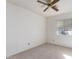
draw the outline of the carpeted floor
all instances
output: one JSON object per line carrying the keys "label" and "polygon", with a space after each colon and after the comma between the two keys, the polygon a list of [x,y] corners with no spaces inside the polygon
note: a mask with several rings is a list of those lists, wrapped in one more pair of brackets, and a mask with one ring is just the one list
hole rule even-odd
{"label": "carpeted floor", "polygon": [[51,44],[45,44],[41,45],[35,48],[31,49],[27,51],[25,51],[15,55],[8,58],[6,59],[71,59],[72,51],[72,49],[59,46]]}

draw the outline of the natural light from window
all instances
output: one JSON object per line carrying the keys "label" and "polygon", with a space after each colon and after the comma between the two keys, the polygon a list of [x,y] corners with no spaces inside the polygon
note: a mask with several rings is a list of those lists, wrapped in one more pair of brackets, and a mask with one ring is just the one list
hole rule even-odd
{"label": "natural light from window", "polygon": [[72,57],[68,55],[65,54],[63,55],[65,59],[72,59]]}
{"label": "natural light from window", "polygon": [[57,29],[56,34],[59,35],[68,36],[72,36],[72,19],[67,19],[65,20],[61,20],[57,21]]}

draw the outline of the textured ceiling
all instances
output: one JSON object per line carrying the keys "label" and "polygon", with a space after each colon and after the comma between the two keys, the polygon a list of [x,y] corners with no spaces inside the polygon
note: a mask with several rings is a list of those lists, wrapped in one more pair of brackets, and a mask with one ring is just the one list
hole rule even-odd
{"label": "textured ceiling", "polygon": [[[61,0],[56,4],[59,10],[58,12],[57,12],[50,8],[45,12],[42,11],[48,6],[46,6],[37,2],[37,0],[6,0],[8,1],[22,7],[29,10],[33,12],[41,15],[46,17],[58,15],[66,13],[72,12],[72,0]],[[41,0],[43,1],[45,0]]]}

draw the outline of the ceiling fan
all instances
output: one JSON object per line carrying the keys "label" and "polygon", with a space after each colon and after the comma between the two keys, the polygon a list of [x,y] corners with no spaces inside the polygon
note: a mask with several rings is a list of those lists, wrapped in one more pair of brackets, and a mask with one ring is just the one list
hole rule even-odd
{"label": "ceiling fan", "polygon": [[45,8],[43,12],[48,11],[46,10],[50,7],[56,11],[60,11],[59,10],[55,4],[60,1],[58,0],[52,0],[54,1],[50,0],[46,0],[47,3],[46,3],[42,1],[38,0],[36,1],[47,6],[47,8]]}

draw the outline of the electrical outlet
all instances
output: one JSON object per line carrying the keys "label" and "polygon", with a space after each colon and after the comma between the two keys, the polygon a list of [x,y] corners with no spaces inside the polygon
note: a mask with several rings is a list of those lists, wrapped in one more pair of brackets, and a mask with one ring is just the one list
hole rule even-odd
{"label": "electrical outlet", "polygon": [[28,42],[28,45],[30,45],[30,42]]}

